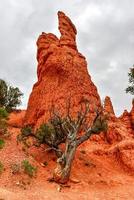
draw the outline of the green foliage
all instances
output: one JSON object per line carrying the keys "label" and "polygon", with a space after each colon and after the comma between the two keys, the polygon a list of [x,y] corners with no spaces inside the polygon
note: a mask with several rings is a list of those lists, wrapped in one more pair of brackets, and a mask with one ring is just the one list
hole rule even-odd
{"label": "green foliage", "polygon": [[23,168],[25,173],[29,175],[31,177],[35,176],[37,171],[37,167],[34,166],[30,164],[28,160],[23,160],[22,163],[22,168]]}
{"label": "green foliage", "polygon": [[18,87],[13,87],[8,85],[4,80],[0,79],[0,107],[6,108],[5,109],[9,112],[11,111],[21,104],[21,98],[23,94],[21,92]]}
{"label": "green foliage", "polygon": [[67,135],[65,134],[65,130],[63,130],[63,125],[61,129],[61,124],[62,124],[64,120],[62,121],[61,119],[59,120],[55,118],[51,118],[48,123],[42,124],[37,130],[35,135],[39,145],[42,144],[46,144],[51,147],[56,147],[61,143],[65,142],[65,139]]}
{"label": "green foliage", "polygon": [[30,126],[25,126],[21,129],[21,133],[23,136],[27,136],[31,135],[32,131],[32,127]]}
{"label": "green foliage", "polygon": [[129,81],[130,85],[126,88],[126,93],[130,93],[130,94],[134,95],[134,64],[132,68],[130,68],[129,74],[128,72]]}
{"label": "green foliage", "polygon": [[0,149],[4,148],[5,144],[5,141],[2,139],[0,139]]}
{"label": "green foliage", "polygon": [[38,130],[37,128],[36,135],[37,139],[40,145],[41,144],[46,143],[46,142],[51,144],[52,143],[54,142],[55,134],[55,132],[52,126],[50,125],[52,124],[42,124]]}
{"label": "green foliage", "polygon": [[6,105],[7,103],[7,99],[8,93],[7,95],[8,91],[8,87],[7,84],[4,80],[0,79],[0,107],[2,107]]}
{"label": "green foliage", "polygon": [[4,166],[0,160],[0,175],[4,170]]}
{"label": "green foliage", "polygon": [[29,138],[27,137],[35,135],[31,132],[33,132],[32,127],[27,125],[28,126],[24,126],[21,130],[21,135],[20,133],[17,137],[17,142],[23,142],[24,146],[25,145],[28,149],[30,145],[28,141]]}
{"label": "green foliage", "polygon": [[6,121],[8,117],[8,113],[4,108],[0,108],[0,134],[4,135],[5,134],[7,133],[7,121]]}
{"label": "green foliage", "polygon": [[0,119],[7,119],[8,115],[8,113],[4,108],[0,107]]}
{"label": "green foliage", "polygon": [[16,108],[17,105],[18,107],[21,103],[21,96],[24,95],[20,92],[19,88],[15,87],[17,88],[15,88],[11,86],[9,86],[7,99],[7,103],[6,108],[8,112],[9,110],[9,112]]}
{"label": "green foliage", "polygon": [[17,142],[25,141],[27,137],[31,135],[32,133],[32,127],[28,126],[24,126],[21,130],[21,135],[20,133],[17,137]]}

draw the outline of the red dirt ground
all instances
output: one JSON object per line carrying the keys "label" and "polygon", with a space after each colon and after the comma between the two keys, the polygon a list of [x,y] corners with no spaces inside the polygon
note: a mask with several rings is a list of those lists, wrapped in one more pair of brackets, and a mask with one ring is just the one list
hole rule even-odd
{"label": "red dirt ground", "polygon": [[[11,137],[5,140],[6,142],[5,146],[0,152],[0,160],[4,165],[5,170],[0,176],[0,200],[49,200],[53,199],[58,200],[76,200],[74,199],[81,200],[134,200],[134,195],[133,191],[134,187],[134,174],[128,172],[128,170],[123,169],[121,164],[113,154],[107,152],[110,152],[110,146],[103,142],[88,141],[77,150],[75,161],[74,161],[71,175],[71,179],[67,186],[63,187],[55,183],[48,182],[47,179],[51,177],[54,168],[56,164],[55,155],[51,152],[46,152],[42,149],[35,150],[34,148],[30,151],[32,155],[27,155],[27,153],[23,151],[21,146],[17,144],[16,137],[20,130],[19,128],[10,128]],[[29,178],[23,171],[17,174],[12,174],[11,169],[11,165],[16,163],[20,163],[24,159],[28,159],[32,163],[38,167],[37,176],[33,178]],[[46,166],[42,166],[43,161],[49,164]]]}

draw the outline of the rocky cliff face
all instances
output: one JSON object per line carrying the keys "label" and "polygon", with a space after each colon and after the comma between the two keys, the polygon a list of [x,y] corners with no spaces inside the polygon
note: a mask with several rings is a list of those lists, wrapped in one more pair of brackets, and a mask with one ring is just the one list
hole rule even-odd
{"label": "rocky cliff face", "polygon": [[78,52],[76,42],[76,37],[77,31],[74,25],[68,17],[62,12],[58,12],[59,26],[59,30],[61,34],[60,39],[51,33],[42,33],[39,37],[37,41],[37,55],[38,67],[37,71],[38,79],[37,83],[33,87],[33,89],[29,99],[25,120],[25,124],[29,124],[38,127],[42,123],[46,121],[50,118],[50,110],[53,104],[56,108],[56,109],[64,115],[66,112],[66,106],[69,100],[70,102],[70,106],[72,111],[72,115],[75,115],[79,108],[80,101],[84,98],[90,101],[91,116],[94,114],[94,108],[101,106],[100,98],[97,91],[96,87],[92,81],[90,76],[87,70],[87,63],[85,58],[82,54]]}

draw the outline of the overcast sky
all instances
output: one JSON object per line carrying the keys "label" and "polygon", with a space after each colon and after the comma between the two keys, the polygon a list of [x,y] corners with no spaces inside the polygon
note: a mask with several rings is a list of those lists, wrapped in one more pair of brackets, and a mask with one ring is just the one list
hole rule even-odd
{"label": "overcast sky", "polygon": [[14,86],[18,86],[24,94],[22,107],[26,108],[29,95],[32,89],[33,84],[36,80],[37,61],[36,60],[36,40],[41,32],[52,32],[58,35],[59,37],[57,11],[61,10],[67,14],[76,26],[78,31],[77,38],[78,49],[86,57],[88,64],[88,69],[93,81],[97,87],[102,100],[107,95],[111,97],[116,114],[121,114],[125,108],[126,109],[130,110],[132,96],[124,92],[128,84],[128,73],[129,69],[134,63],[134,0],[1,0],[0,5],[0,78],[4,79]]}

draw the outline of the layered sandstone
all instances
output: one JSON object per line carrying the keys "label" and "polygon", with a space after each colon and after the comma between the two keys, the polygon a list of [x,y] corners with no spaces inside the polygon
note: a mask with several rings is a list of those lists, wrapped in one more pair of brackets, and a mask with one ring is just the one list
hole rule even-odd
{"label": "layered sandstone", "polygon": [[37,41],[37,55],[38,67],[37,71],[38,79],[37,83],[33,87],[33,89],[29,99],[25,120],[25,124],[29,124],[38,127],[42,123],[46,121],[50,118],[50,111],[53,105],[59,111],[64,115],[66,114],[66,106],[69,100],[70,102],[70,106],[72,111],[72,115],[76,116],[75,115],[79,108],[80,101],[83,99],[89,100],[90,104],[91,115],[95,114],[94,113],[94,109],[101,106],[100,98],[97,91],[96,87],[92,81],[90,76],[87,70],[87,63],[85,58],[82,54],[78,52],[76,42],[76,36],[77,32],[75,26],[67,16],[62,12],[58,12],[59,26],[59,30],[61,34],[60,39],[51,33],[42,33],[39,37]]}

